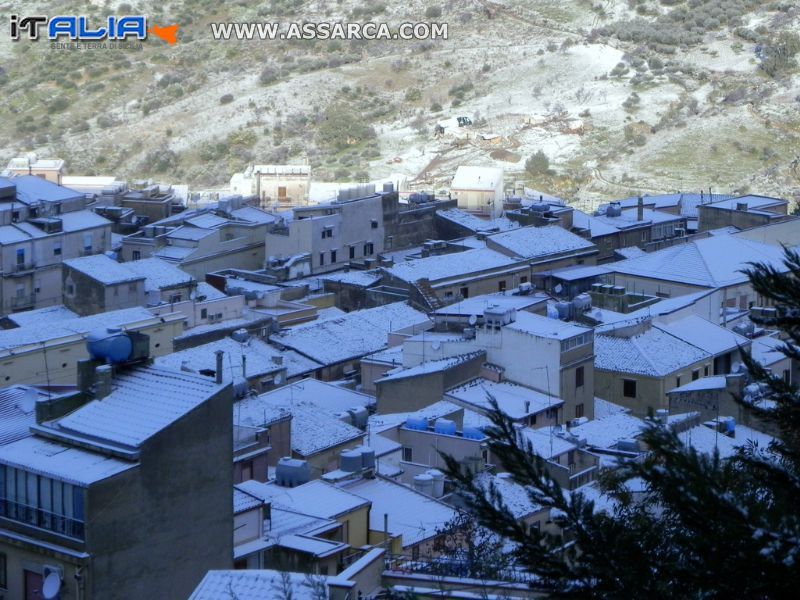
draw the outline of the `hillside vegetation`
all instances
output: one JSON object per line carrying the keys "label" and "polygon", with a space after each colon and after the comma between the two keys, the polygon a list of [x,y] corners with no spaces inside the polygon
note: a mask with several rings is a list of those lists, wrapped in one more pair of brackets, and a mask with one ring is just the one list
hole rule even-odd
{"label": "hillside vegetation", "polygon": [[[1,2],[2,13],[104,15],[143,12],[154,25],[180,24],[176,46],[151,37],[137,50],[52,50],[48,41],[0,40],[0,162],[26,151],[67,159],[70,173],[189,182],[194,187],[221,187],[249,162],[309,161],[317,179],[364,180],[403,172],[416,187],[434,189],[446,185],[458,164],[500,164],[513,180],[562,195],[587,207],[609,197],[667,190],[751,191],[800,198],[800,77],[798,69],[800,10],[796,2],[745,0],[462,0],[385,3],[363,0],[232,2],[180,0],[156,3]],[[355,21],[432,21],[449,23],[448,41],[214,41],[208,24],[226,21]],[[462,114],[473,118],[468,137],[432,135],[437,121]],[[538,152],[547,158],[548,169],[525,169]]]}

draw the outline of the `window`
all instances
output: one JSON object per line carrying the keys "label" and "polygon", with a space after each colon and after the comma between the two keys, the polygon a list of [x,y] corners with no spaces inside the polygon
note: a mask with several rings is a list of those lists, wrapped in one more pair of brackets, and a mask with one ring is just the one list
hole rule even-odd
{"label": "window", "polygon": [[54,241],[53,250],[53,255],[56,256],[60,256],[62,253],[62,243],[59,241],[55,242]]}
{"label": "window", "polygon": [[505,292],[506,290],[506,281],[504,280],[502,280],[498,282],[498,291],[501,292]]}
{"label": "window", "polygon": [[128,291],[131,292],[136,292],[137,288],[137,284],[134,282],[132,282],[128,284]]}
{"label": "window", "polygon": [[681,385],[681,376],[677,376],[676,379],[676,387],[680,387]]}
{"label": "window", "polygon": [[527,276],[523,276],[521,277],[520,278],[520,283],[526,283],[528,282],[528,278]]}
{"label": "window", "polygon": [[452,291],[446,291],[445,294],[445,298],[452,298],[453,296],[454,295]]}
{"label": "window", "polygon": [[91,232],[83,235],[83,242],[84,252],[88,253],[92,252],[93,248],[93,241]]}
{"label": "window", "polygon": [[170,296],[170,302],[171,304],[178,303],[182,301],[182,295],[180,294],[174,294]]}
{"label": "window", "polygon": [[420,555],[420,550],[419,545],[417,545],[412,548],[412,560],[418,560]]}
{"label": "window", "polygon": [[585,404],[581,403],[576,405],[575,410],[575,416],[576,418],[580,418],[584,416],[584,405]]}
{"label": "window", "polygon": [[370,256],[373,254],[374,250],[374,245],[372,242],[368,242],[364,244],[364,256]]}
{"label": "window", "polygon": [[0,466],[0,513],[3,517],[29,524],[75,538],[82,539],[84,534],[84,489],[70,484],[7,466]]}
{"label": "window", "polygon": [[561,352],[566,352],[575,348],[592,342],[593,338],[591,331],[571,338],[561,341]]}
{"label": "window", "polygon": [[73,284],[72,283],[68,283],[66,287],[67,294],[71,296],[75,294],[75,289]]}
{"label": "window", "polygon": [[379,225],[378,221],[376,220],[372,220],[371,223],[371,228],[373,229],[377,229]]}
{"label": "window", "polygon": [[460,288],[460,294],[462,298],[468,298],[469,296],[469,291],[468,287],[464,287]]}
{"label": "window", "polygon": [[331,227],[327,227],[322,230],[321,235],[321,239],[332,238],[333,236],[333,228]]}
{"label": "window", "polygon": [[575,369],[575,387],[578,388],[584,386],[584,368],[585,367],[581,366]]}
{"label": "window", "polygon": [[354,246],[350,246],[349,249],[349,257],[350,259],[354,259],[355,257],[355,248]]}
{"label": "window", "polygon": [[19,265],[24,265],[25,261],[25,250],[21,248],[16,250],[16,264]]}
{"label": "window", "polygon": [[623,396],[629,398],[635,398],[637,390],[637,384],[636,380],[627,379],[623,379]]}
{"label": "window", "polygon": [[207,308],[202,308],[200,312],[200,315],[201,319],[206,319],[208,315],[208,311]]}
{"label": "window", "polygon": [[331,263],[335,263],[337,260],[337,251],[335,250],[331,250]]}
{"label": "window", "polygon": [[706,365],[704,367],[704,376],[708,376],[709,374],[709,367],[710,366]]}
{"label": "window", "polygon": [[133,250],[132,253],[132,260],[137,260],[141,259],[141,251],[137,250]]}
{"label": "window", "polygon": [[322,266],[325,264],[325,254],[324,252],[320,252],[319,257],[319,265]]}
{"label": "window", "polygon": [[692,381],[699,379],[700,375],[700,370],[698,369],[694,369],[692,372]]}
{"label": "window", "polygon": [[403,447],[402,451],[403,459],[404,462],[412,462],[412,449],[408,447]]}

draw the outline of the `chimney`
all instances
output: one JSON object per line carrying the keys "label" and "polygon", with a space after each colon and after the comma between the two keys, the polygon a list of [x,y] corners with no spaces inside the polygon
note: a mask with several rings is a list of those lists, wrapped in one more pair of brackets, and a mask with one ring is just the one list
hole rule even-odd
{"label": "chimney", "polygon": [[112,369],[111,365],[102,365],[97,367],[95,372],[96,376],[95,389],[95,400],[101,400],[106,397],[111,393],[113,369]]}
{"label": "chimney", "polygon": [[77,385],[81,393],[88,394],[94,382],[95,374],[95,365],[91,359],[82,359],[78,361],[77,368]]}
{"label": "chimney", "polygon": [[643,197],[641,196],[638,197],[637,206],[637,221],[639,221],[640,222],[644,220],[644,215],[643,210],[644,212]]}
{"label": "chimney", "polygon": [[224,353],[221,349],[214,352],[216,356],[216,361],[215,380],[217,384],[222,384],[223,366],[223,359]]}

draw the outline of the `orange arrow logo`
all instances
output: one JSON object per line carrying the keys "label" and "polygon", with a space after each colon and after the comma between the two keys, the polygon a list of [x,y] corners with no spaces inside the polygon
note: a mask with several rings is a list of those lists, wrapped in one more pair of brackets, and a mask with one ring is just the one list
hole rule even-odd
{"label": "orange arrow logo", "polygon": [[151,33],[171,45],[177,43],[177,32],[179,25],[174,25],[162,27],[158,26],[152,26],[147,33]]}

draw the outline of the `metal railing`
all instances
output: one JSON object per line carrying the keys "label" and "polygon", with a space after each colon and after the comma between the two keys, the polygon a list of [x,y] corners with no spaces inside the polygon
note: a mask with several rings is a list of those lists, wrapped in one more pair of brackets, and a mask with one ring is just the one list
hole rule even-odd
{"label": "metal railing", "polygon": [[0,498],[0,516],[12,520],[31,525],[78,539],[84,539],[84,522],[38,508]]}
{"label": "metal railing", "polygon": [[[427,555],[414,556],[398,554],[387,554],[385,558],[385,570],[450,577],[486,579],[489,573],[481,572],[484,565],[471,565],[469,560],[457,557],[440,555],[439,556]],[[536,579],[535,575],[519,569],[509,568],[498,568],[491,573],[490,578],[494,580],[513,583],[530,583]]]}
{"label": "metal railing", "polygon": [[10,305],[12,309],[18,309],[31,307],[36,305],[36,294],[28,294],[26,295],[16,296],[12,296],[10,300]]}

